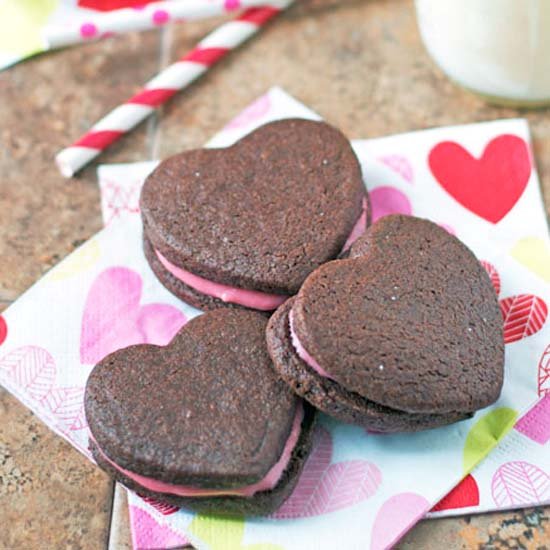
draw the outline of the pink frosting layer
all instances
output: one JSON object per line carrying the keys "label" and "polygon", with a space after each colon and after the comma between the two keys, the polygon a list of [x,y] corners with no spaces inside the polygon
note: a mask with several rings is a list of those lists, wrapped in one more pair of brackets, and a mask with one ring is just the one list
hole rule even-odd
{"label": "pink frosting layer", "polygon": [[[242,289],[235,287],[214,282],[198,276],[173,264],[155,249],[155,253],[162,264],[173,276],[180,280],[185,284],[203,294],[217,298],[226,303],[233,303],[254,309],[264,311],[273,311],[288,299],[287,295],[271,294],[258,291]],[[365,198],[362,205],[362,212],[350,234],[342,250],[343,251],[347,250],[353,243],[366,229],[367,213],[368,204]]]}
{"label": "pink frosting layer", "polygon": [[249,497],[258,492],[274,489],[288,465],[293,451],[299,438],[304,413],[302,404],[298,403],[290,434],[279,460],[269,471],[265,477],[256,483],[241,488],[220,490],[196,488],[188,486],[172,484],[134,473],[119,466],[110,459],[100,448],[91,435],[90,435],[102,457],[117,470],[143,487],[154,492],[169,494],[185,497],[203,497],[229,495],[244,496]]}
{"label": "pink frosting layer", "polygon": [[273,310],[280,306],[289,297],[285,295],[270,294],[257,291],[242,289],[214,282],[195,275],[169,262],[159,251],[155,249],[156,255],[164,267],[175,277],[194,289],[203,294],[217,298],[225,302],[233,303],[258,310],[267,311]]}
{"label": "pink frosting layer", "polygon": [[350,246],[365,232],[367,223],[367,213],[368,205],[367,200],[368,199],[364,198],[362,204],[362,211],[343,248],[342,253],[349,249]]}
{"label": "pink frosting layer", "polygon": [[297,335],[294,330],[294,326],[293,313],[292,308],[289,313],[289,320],[291,340],[292,344],[300,358],[309,366],[319,374],[323,377],[328,378],[334,380],[334,378],[318,364],[318,362],[309,354],[300,341]]}

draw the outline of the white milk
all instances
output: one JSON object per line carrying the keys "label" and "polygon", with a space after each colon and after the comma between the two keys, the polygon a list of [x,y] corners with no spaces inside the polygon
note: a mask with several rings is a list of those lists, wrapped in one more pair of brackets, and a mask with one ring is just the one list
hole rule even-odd
{"label": "white milk", "polygon": [[497,100],[508,100],[513,103],[522,104],[550,103],[550,0],[416,0],[417,15],[420,32],[430,54],[451,79],[471,90]]}

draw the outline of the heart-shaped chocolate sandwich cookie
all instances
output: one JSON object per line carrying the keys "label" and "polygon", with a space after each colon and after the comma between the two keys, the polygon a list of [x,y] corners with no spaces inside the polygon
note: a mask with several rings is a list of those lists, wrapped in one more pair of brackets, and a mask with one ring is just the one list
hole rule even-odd
{"label": "heart-shaped chocolate sandwich cookie", "polygon": [[367,194],[363,184],[360,166],[349,142],[341,132],[325,123],[298,119],[288,119],[266,124],[228,148],[193,150],[176,155],[162,162],[147,179],[142,190],[140,201],[144,230],[144,248],[146,257],[159,280],[172,292],[185,301],[204,310],[223,306],[235,306],[267,311],[273,310],[297,292],[307,275],[324,263],[335,258],[363,232],[368,223],[369,211]]}
{"label": "heart-shaped chocolate sandwich cookie", "polygon": [[492,404],[499,397],[503,381],[504,353],[502,318],[492,284],[484,269],[469,249],[456,238],[432,222],[408,216],[395,215],[385,217],[371,227],[351,248],[349,258],[326,263],[309,276],[297,296],[280,307],[269,322],[267,333],[268,348],[277,371],[295,392],[324,412],[348,422],[360,424],[377,431],[412,431],[444,425],[471,416],[474,411]]}
{"label": "heart-shaped chocolate sandwich cookie", "polygon": [[142,494],[176,506],[220,514],[266,515],[276,510],[292,491],[310,449],[314,410],[294,394],[275,374],[265,344],[266,319],[262,314],[245,310],[219,309],[196,318],[183,327],[168,346],[136,345],[112,353],[95,366],[87,382],[85,398],[85,411],[90,430],[90,446],[97,463],[124,485]]}

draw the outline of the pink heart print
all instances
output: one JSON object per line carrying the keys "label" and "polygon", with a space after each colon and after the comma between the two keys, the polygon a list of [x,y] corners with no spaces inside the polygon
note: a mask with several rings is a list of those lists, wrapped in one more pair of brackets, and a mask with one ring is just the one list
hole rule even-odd
{"label": "pink heart print", "polygon": [[411,203],[405,194],[396,188],[389,186],[380,186],[369,192],[369,197],[371,202],[372,214],[372,223],[385,216],[391,214],[397,214],[412,215],[412,209]]}
{"label": "pink heart print", "polygon": [[240,114],[235,117],[224,129],[227,130],[233,130],[237,128],[244,128],[250,125],[266,115],[271,107],[271,99],[269,98],[269,94],[265,94],[251,104]]}
{"label": "pink heart print", "polygon": [[493,499],[496,505],[500,507],[512,507],[524,504],[531,504],[534,502],[544,503],[550,499],[550,479],[549,475],[536,466],[527,462],[521,461],[513,461],[504,464],[498,468],[493,477],[491,487],[491,491]]}
{"label": "pink heart print", "polygon": [[409,183],[413,183],[414,178],[414,174],[412,166],[410,162],[406,157],[396,154],[391,155],[387,155],[379,157],[378,160],[400,176]]}
{"label": "pink heart print", "polygon": [[414,493],[401,493],[392,496],[385,501],[380,508],[375,518],[371,536],[371,541],[370,550],[388,550],[430,509],[430,502],[424,497]]}
{"label": "pink heart print", "polygon": [[[372,210],[372,221],[373,223],[385,216],[393,214],[412,215],[413,209],[410,201],[406,194],[394,187],[390,186],[379,186],[369,192],[369,196]],[[439,223],[440,226],[452,235],[456,234],[455,228],[445,223]]]}
{"label": "pink heart print", "polygon": [[232,129],[243,128],[250,125],[267,114],[271,106],[271,101],[269,95],[266,94],[255,101],[226,125],[225,130]]}
{"label": "pink heart print", "polygon": [[87,424],[84,411],[84,387],[62,387],[60,388],[53,388],[46,396],[42,402],[51,413],[57,418],[59,425],[63,430],[75,431],[87,428]]}
{"label": "pink heart print", "polygon": [[38,405],[47,415],[55,419],[57,427],[65,433],[80,430],[87,427],[84,415],[83,406],[84,388],[75,386],[69,387],[55,387],[56,371],[56,366],[53,358],[48,351],[37,346],[23,346],[12,351],[0,360],[0,369],[19,390]]}
{"label": "pink heart print", "polygon": [[9,353],[0,360],[0,368],[16,386],[32,399],[39,402],[43,400],[53,387],[56,375],[56,365],[50,353],[44,349],[37,346],[25,346],[16,349]]}
{"label": "pink heart print", "polygon": [[550,441],[550,395],[546,395],[540,400],[524,415],[520,419],[515,425],[515,429],[533,441],[543,446]]}
{"label": "pink heart print", "polygon": [[123,213],[132,214],[139,213],[139,198],[142,182],[138,180],[137,181],[127,182],[123,185],[110,180],[102,183],[102,200],[106,214],[105,225],[108,225],[113,219],[121,217]]}
{"label": "pink heart print", "polygon": [[110,353],[133,344],[146,343],[160,345],[166,345],[186,322],[186,318],[183,313],[171,305],[154,303],[141,306],[142,280],[140,275],[134,271],[123,267],[111,267],[99,274],[89,290],[81,325],[80,358],[82,364],[95,364]]}
{"label": "pink heart print", "polygon": [[538,392],[539,396],[548,395],[550,394],[550,345],[548,345],[544,351],[541,357],[538,368]]}
{"label": "pink heart print", "polygon": [[160,525],[155,518],[145,511],[135,506],[130,506],[129,509],[132,521],[133,532],[132,530],[134,548],[145,549],[160,549],[179,548],[190,543],[183,535],[177,533],[167,526]]}
{"label": "pink heart print", "polygon": [[331,464],[333,446],[330,433],[322,428],[318,428],[314,435],[314,447],[305,465],[296,487],[288,500],[271,517],[277,519],[291,519],[315,516],[325,514],[351,506],[368,498],[375,494],[381,482],[381,473],[375,465],[369,462],[362,460],[345,461]]}

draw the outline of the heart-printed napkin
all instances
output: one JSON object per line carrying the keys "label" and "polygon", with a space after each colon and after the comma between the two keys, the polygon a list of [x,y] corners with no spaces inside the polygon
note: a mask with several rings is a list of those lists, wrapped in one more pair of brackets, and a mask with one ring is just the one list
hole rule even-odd
{"label": "heart-printed napkin", "polygon": [[[469,473],[458,496],[446,500],[462,506],[476,504],[474,485],[481,505],[513,506],[550,499],[549,454],[540,451],[548,441],[546,400],[531,408],[548,386],[548,343],[550,332],[546,318],[550,293],[542,253],[548,253],[548,237],[535,168],[531,160],[528,129],[524,120],[510,120],[462,127],[446,128],[354,143],[373,200],[375,217],[397,211],[428,217],[445,226],[472,247],[489,272],[498,291],[506,327],[506,380],[501,400],[469,421],[421,434],[377,435],[323,417],[316,435],[316,445],[294,494],[274,516],[260,519],[221,519],[179,511],[129,494],[134,543],[139,548],[169,548],[190,541],[199,549],[258,549],[389,548]],[[134,342],[165,344],[186,320],[201,313],[176,299],[156,281],[141,251],[141,224],[135,208],[140,185],[153,164],[101,167],[104,212],[110,221],[107,227],[57,266],[6,311],[0,324],[0,382],[56,431],[89,457],[82,399],[85,382],[94,362],[105,353]],[[508,193],[507,211],[497,222],[458,194],[447,172],[433,168],[430,159],[438,144],[452,142],[463,148],[464,174],[476,173],[475,185],[490,198],[490,184],[483,180],[487,145],[502,136],[512,136],[505,154],[518,159],[510,176],[503,174],[494,193]],[[277,88],[258,100],[216,137],[210,145],[225,146],[265,121],[288,116],[316,116]],[[475,467],[501,440],[501,444],[490,456],[490,470],[480,474]],[[529,158],[527,177],[524,159]]]}
{"label": "heart-printed napkin", "polygon": [[[546,223],[535,169],[532,165],[528,143],[528,130],[523,120],[513,120],[423,131],[377,139],[354,141],[353,145],[362,163],[366,183],[371,195],[374,218],[396,212],[419,215],[433,219],[461,237],[457,229],[472,222],[471,216],[459,209],[453,227],[446,215],[452,205],[444,203],[443,210],[433,202],[428,185],[433,180],[466,209],[491,223],[506,210],[511,210],[531,178],[534,183],[526,208],[530,221],[527,232],[516,222],[509,230],[500,228],[496,238],[512,242],[509,254],[544,281],[550,281],[550,252]],[[545,426],[550,426],[550,395],[518,421],[493,452],[427,513],[430,517],[530,506],[550,501],[550,443]],[[156,161],[118,165],[102,165],[98,171],[102,200],[104,223],[139,213],[139,191],[146,175],[157,165]],[[229,145],[256,127],[268,121],[287,116],[318,118],[316,114],[280,90],[274,89],[256,101],[209,142],[209,146]],[[541,316],[546,317],[546,303],[535,295],[503,296],[501,277],[495,266],[485,260],[485,264],[501,300],[501,306],[507,317],[507,342],[523,340],[531,332],[540,330]],[[130,495],[130,507],[133,533],[138,547],[150,548],[161,545],[167,532],[163,517],[154,529],[155,521],[136,495]],[[533,401],[550,391],[550,346],[543,351],[530,386]],[[490,195],[496,189],[502,195],[497,204],[489,200],[485,210],[480,210],[478,195],[484,193],[483,184]],[[460,184],[464,180],[476,183],[469,202]],[[170,516],[176,509],[161,506],[161,512]],[[502,185],[509,185],[510,195],[502,194]],[[314,454],[310,460],[314,472],[317,464]],[[481,154],[468,151],[473,143]],[[463,176],[462,181],[455,175],[460,172]],[[322,474],[316,473],[317,479],[324,479]],[[524,232],[531,236],[521,238]]]}

